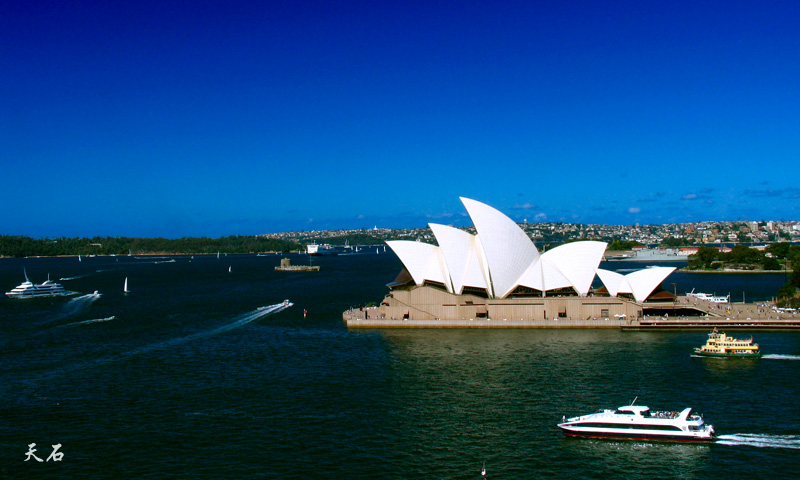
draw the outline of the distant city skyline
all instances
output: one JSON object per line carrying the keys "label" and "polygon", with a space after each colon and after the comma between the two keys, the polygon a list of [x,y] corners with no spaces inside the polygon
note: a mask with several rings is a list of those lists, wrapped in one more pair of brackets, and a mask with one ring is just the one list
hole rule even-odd
{"label": "distant city skyline", "polygon": [[144,2],[85,4],[11,1],[0,18],[0,153],[4,161],[0,234],[45,237],[117,236],[162,237],[245,235],[310,230],[425,227],[429,222],[466,226],[471,223],[458,197],[475,198],[518,221],[621,225],[725,221],[800,220],[800,189],[795,178],[800,149],[800,71],[797,3],[669,2],[555,2],[452,4],[413,1],[394,4],[370,2]]}

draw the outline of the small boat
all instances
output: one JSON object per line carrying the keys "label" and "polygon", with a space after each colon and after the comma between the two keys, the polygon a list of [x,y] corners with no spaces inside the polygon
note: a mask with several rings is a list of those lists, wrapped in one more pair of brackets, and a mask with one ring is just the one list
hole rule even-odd
{"label": "small boat", "polygon": [[40,284],[35,284],[28,279],[26,271],[24,269],[25,282],[24,282],[5,294],[10,298],[35,298],[42,297],[65,296],[70,295],[74,292],[67,292],[62,285],[51,281],[48,274],[48,279],[44,282]]}
{"label": "small boat", "polygon": [[748,339],[738,339],[728,336],[715,328],[708,336],[706,344],[701,347],[694,349],[694,354],[700,356],[722,358],[734,357],[745,358],[758,358],[762,356],[758,344],[754,344],[752,336]]}
{"label": "small boat", "polygon": [[129,293],[128,286],[128,279],[129,278],[125,277],[124,284],[123,292],[125,293]]}
{"label": "small boat", "polygon": [[702,442],[709,442],[713,440],[714,432],[713,426],[705,424],[702,415],[693,414],[691,408],[686,408],[680,412],[660,411],[652,411],[646,406],[635,406],[633,401],[631,405],[619,407],[615,410],[609,409],[604,409],[592,414],[569,418],[564,417],[558,426],[566,435],[573,436],[603,438],[632,439],[642,439],[654,441]]}

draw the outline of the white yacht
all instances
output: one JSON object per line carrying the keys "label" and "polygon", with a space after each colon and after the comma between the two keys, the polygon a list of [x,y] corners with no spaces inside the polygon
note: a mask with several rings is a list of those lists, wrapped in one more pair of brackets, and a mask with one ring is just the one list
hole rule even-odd
{"label": "white yacht", "polygon": [[596,413],[570,418],[562,418],[562,423],[557,425],[566,435],[603,438],[640,439],[659,441],[678,441],[709,442],[713,440],[714,432],[713,426],[705,424],[701,415],[693,414],[691,408],[686,408],[680,412],[660,411],[652,411],[646,406],[632,405],[620,407],[616,410],[604,409]]}
{"label": "white yacht", "polygon": [[66,291],[62,285],[51,281],[48,275],[48,280],[40,284],[35,284],[28,279],[26,271],[25,274],[25,282],[24,282],[5,294],[10,298],[35,298],[40,297],[63,296],[73,294],[70,292]]}

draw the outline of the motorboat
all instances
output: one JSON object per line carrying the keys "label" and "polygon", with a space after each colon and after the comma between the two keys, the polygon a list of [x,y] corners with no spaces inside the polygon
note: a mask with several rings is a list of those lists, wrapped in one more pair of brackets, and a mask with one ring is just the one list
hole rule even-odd
{"label": "motorboat", "polygon": [[615,409],[602,409],[595,413],[569,418],[564,417],[558,425],[565,435],[585,437],[631,439],[640,439],[656,441],[709,442],[713,440],[714,432],[713,426],[704,423],[703,417],[692,412],[690,407],[679,412],[669,411],[651,411],[649,407],[632,404]]}
{"label": "motorboat", "polygon": [[701,347],[694,349],[694,355],[709,357],[723,358],[734,357],[757,358],[761,357],[758,343],[754,344],[752,336],[748,339],[738,339],[728,336],[715,328],[708,336],[706,344]]}
{"label": "motorboat", "polygon": [[40,284],[35,284],[28,279],[26,271],[24,272],[25,278],[24,282],[5,294],[10,298],[30,298],[47,297],[72,295],[72,293],[65,290],[62,285],[51,281],[49,278],[44,282]]}

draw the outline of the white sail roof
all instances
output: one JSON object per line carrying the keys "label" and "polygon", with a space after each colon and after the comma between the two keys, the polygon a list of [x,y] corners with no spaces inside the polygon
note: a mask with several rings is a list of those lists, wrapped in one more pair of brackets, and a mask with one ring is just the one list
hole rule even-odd
{"label": "white sail roof", "polygon": [[572,283],[570,281],[553,262],[542,256],[538,261],[531,265],[521,277],[518,282],[519,285],[542,291],[571,287]]}
{"label": "white sail roof", "polygon": [[639,302],[645,301],[650,294],[677,268],[673,267],[651,267],[645,269],[630,273],[626,275],[635,299]]}
{"label": "white sail roof", "polygon": [[651,267],[623,275],[612,271],[601,269],[597,269],[597,273],[611,295],[616,296],[620,293],[631,293],[637,302],[644,302],[647,298],[675,269],[675,267]]}
{"label": "white sail roof", "polygon": [[440,247],[426,243],[411,241],[386,241],[387,245],[395,252],[411,275],[416,285],[422,285],[426,279],[444,284],[449,292],[453,291],[443,256]]}
{"label": "white sail roof", "polygon": [[616,296],[620,293],[633,293],[628,282],[624,275],[613,271],[598,268],[596,272],[611,296]]}
{"label": "white sail roof", "polygon": [[571,287],[580,295],[588,295],[596,273],[613,297],[621,293],[631,293],[638,302],[643,302],[675,268],[671,267],[653,267],[626,275],[598,268],[607,245],[603,242],[585,241],[564,244],[540,255],[532,241],[513,220],[486,204],[462,197],[461,199],[477,230],[477,236],[446,225],[429,224],[440,246],[410,241],[387,241],[418,285],[422,285],[427,280],[443,284],[450,293],[462,294],[464,287],[486,288],[489,298],[502,298],[508,296],[519,285],[544,292]]}
{"label": "white sail roof", "polygon": [[576,291],[581,295],[587,295],[591,288],[595,276],[595,272],[601,261],[607,245],[605,242],[593,241],[580,241],[561,245],[544,253],[542,257],[552,262],[569,281]]}
{"label": "white sail roof", "polygon": [[481,288],[488,288],[488,272],[479,255],[479,244],[475,236],[453,227],[431,223],[429,225],[436,238],[444,258],[453,288],[454,293],[460,294],[465,286]]}
{"label": "white sail roof", "polygon": [[477,201],[460,197],[478,233],[488,268],[491,285],[491,293],[496,297],[500,298],[504,297],[514,289],[520,278],[530,266],[539,259],[539,253],[531,240],[514,221],[494,208]]}

